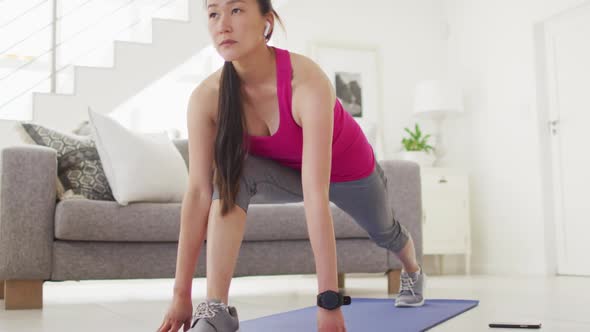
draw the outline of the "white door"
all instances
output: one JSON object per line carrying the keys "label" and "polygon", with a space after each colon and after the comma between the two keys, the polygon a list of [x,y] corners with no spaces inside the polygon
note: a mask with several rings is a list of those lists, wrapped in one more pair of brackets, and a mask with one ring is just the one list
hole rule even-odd
{"label": "white door", "polygon": [[590,99],[590,4],[571,10],[549,20],[545,25],[547,72],[547,82],[549,119],[553,124],[550,131],[554,191],[553,196],[557,242],[558,274],[581,275],[590,275]]}

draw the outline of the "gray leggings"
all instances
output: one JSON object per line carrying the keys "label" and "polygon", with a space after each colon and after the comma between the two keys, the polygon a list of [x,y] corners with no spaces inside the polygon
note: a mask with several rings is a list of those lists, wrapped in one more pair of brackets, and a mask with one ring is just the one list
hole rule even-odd
{"label": "gray leggings", "polygon": [[[378,162],[375,162],[376,167],[370,175],[362,179],[351,181],[330,183],[329,196],[330,201],[353,218],[368,234],[371,239],[379,246],[397,253],[404,247],[409,238],[408,231],[394,218],[393,209],[388,200],[387,178]],[[249,154],[245,161],[239,189],[235,202],[247,213],[250,200],[254,195],[259,196],[267,203],[286,203],[303,202],[303,197],[301,175],[300,171],[284,166],[273,160]],[[218,189],[215,185],[212,200],[219,199]]]}

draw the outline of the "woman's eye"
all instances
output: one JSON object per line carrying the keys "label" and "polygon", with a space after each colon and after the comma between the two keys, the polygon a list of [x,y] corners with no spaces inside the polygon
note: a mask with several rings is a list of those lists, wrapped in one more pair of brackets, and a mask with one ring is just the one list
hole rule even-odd
{"label": "woman's eye", "polygon": [[234,8],[232,11],[232,13],[237,13],[239,10],[241,13],[241,9],[239,8]]}
{"label": "woman's eye", "polygon": [[210,13],[209,16],[209,18],[214,18],[216,14],[217,16],[217,13]]}

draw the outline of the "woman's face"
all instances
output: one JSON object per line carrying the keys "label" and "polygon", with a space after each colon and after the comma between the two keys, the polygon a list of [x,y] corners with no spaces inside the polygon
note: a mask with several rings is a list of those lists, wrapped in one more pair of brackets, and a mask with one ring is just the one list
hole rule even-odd
{"label": "woman's face", "polygon": [[217,51],[225,61],[232,61],[237,59],[248,52],[266,41],[263,35],[265,28],[265,23],[267,19],[261,15],[259,6],[257,0],[207,0],[208,29],[213,43]]}

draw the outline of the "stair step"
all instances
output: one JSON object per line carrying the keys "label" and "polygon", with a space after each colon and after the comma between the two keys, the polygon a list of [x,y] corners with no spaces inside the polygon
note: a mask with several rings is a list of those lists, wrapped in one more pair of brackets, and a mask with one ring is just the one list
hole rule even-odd
{"label": "stair step", "polygon": [[114,48],[114,68],[123,68],[128,65],[137,63],[137,59],[136,55],[141,54],[146,54],[152,51],[157,46],[153,43],[143,43],[123,41],[115,41]]}
{"label": "stair step", "polygon": [[109,113],[119,105],[174,68],[211,43],[207,32],[206,15],[201,1],[188,1],[188,20],[161,18],[152,18],[152,35],[151,42],[114,41],[113,67],[74,66],[74,94],[33,93],[33,121],[70,133],[83,121],[88,119],[88,105],[92,105],[93,112]]}
{"label": "stair step", "polygon": [[[195,23],[188,21],[181,21],[162,19],[156,18],[152,20],[152,39],[154,43],[158,44],[161,42],[167,42],[174,41],[174,39],[182,39],[187,43],[193,40],[192,36],[187,34],[187,32],[192,31]],[[197,27],[193,30],[199,30]]]}
{"label": "stair step", "polygon": [[57,130],[61,130],[65,132],[70,132],[79,125],[82,121],[87,120],[87,115],[88,103],[83,103],[83,99],[75,95],[56,94],[44,93],[33,93],[33,116],[34,122]]}

